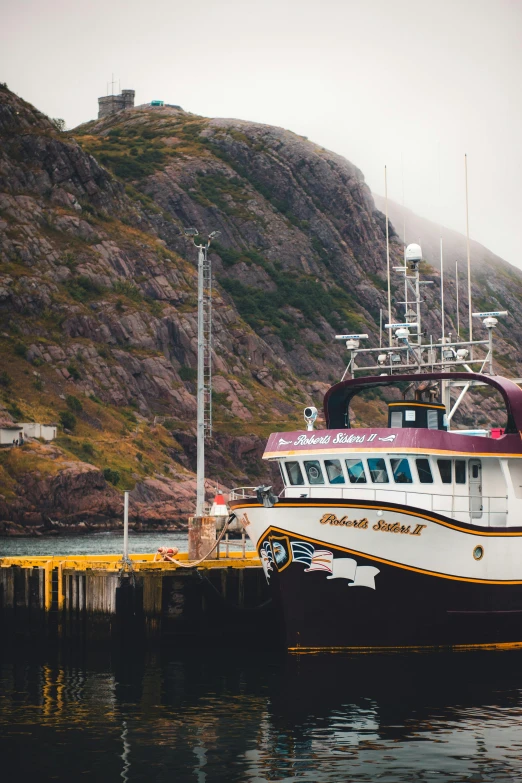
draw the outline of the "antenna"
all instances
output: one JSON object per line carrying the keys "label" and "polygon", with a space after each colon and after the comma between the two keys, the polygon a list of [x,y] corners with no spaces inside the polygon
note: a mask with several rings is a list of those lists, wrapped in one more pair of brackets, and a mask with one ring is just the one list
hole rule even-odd
{"label": "antenna", "polygon": [[[386,232],[386,244],[387,266],[387,281],[388,303],[388,320],[391,324],[391,293],[390,270],[389,234],[388,219],[388,204],[387,181],[387,168],[385,164],[384,170],[385,182],[385,188]],[[392,348],[392,333],[390,329],[389,336],[389,344]]]}
{"label": "antenna", "polygon": [[459,301],[459,289],[458,266],[458,260],[456,260],[455,281],[456,279],[456,299],[457,321],[457,336],[460,340],[460,324]]}
{"label": "antenna", "polygon": [[468,181],[467,158],[467,154],[465,154],[465,185],[466,207],[466,225],[467,247],[467,266],[468,288],[468,298],[469,320],[469,340],[471,343],[473,339],[472,330],[472,309],[471,286],[470,252],[469,225],[468,193]]}
{"label": "antenna", "polygon": [[[444,297],[444,279],[443,256],[442,224],[439,220],[440,255],[440,275],[441,297],[441,342],[445,344],[445,320]],[[439,197],[439,210],[441,210],[441,175],[440,152],[440,141],[438,147],[438,175]]]}
{"label": "antenna", "polygon": [[[404,174],[403,155],[401,151],[401,165],[402,187],[402,197],[403,219],[403,242],[404,248],[403,255],[404,265],[406,268],[406,226],[405,203]],[[405,275],[404,287],[405,293],[404,297],[405,299],[404,308],[405,306],[405,317],[407,317],[408,311],[408,289],[407,280]]]}
{"label": "antenna", "polygon": [[441,295],[441,311],[442,331],[441,329],[442,343],[446,342],[445,341],[445,320],[444,297],[444,280],[443,257],[443,243],[442,236],[440,236],[440,273]]}

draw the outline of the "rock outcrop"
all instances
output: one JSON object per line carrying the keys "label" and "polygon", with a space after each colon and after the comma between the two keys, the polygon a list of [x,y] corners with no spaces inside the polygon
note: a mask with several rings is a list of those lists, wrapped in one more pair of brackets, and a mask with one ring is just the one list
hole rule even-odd
{"label": "rock outcrop", "polygon": [[[0,357],[0,413],[5,420],[60,421],[60,438],[48,453],[33,446],[16,456],[0,450],[0,520],[23,529],[45,529],[46,518],[63,525],[113,525],[121,518],[121,488],[132,489],[132,512],[135,525],[180,525],[192,509],[195,460],[195,392],[197,333],[196,251],[183,229],[188,226],[222,233],[210,247],[214,273],[214,438],[207,448],[209,476],[227,486],[278,480],[260,459],[265,438],[271,430],[299,427],[303,404],[320,405],[325,388],[343,372],[343,350],[332,340],[337,330],[364,331],[376,345],[380,309],[386,309],[385,223],[359,170],[346,160],[286,130],[236,120],[206,119],[172,108],[133,108],[64,133],[34,108],[0,85]],[[491,308],[521,286],[522,275],[507,264],[492,264],[484,301]],[[516,348],[522,337],[520,316],[499,329],[499,359],[510,372],[520,373]],[[424,319],[431,334],[441,331],[437,291],[433,291]],[[399,262],[403,249],[391,227],[392,263]],[[365,408],[359,408],[359,422],[365,422]]]}

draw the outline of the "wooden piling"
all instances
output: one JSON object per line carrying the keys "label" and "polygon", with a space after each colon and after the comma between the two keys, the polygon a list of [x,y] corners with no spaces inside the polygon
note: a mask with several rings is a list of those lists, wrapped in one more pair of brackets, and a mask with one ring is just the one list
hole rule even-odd
{"label": "wooden piling", "polygon": [[[257,626],[256,606],[266,603],[268,597],[267,584],[259,561],[254,552],[244,558],[235,552],[228,558],[204,561],[200,567],[184,569],[174,563],[155,561],[152,555],[131,555],[126,568],[122,568],[121,556],[91,557],[87,556],[46,558],[0,558],[0,624],[15,635],[36,637],[48,635],[64,639],[101,640],[123,635],[134,642],[156,639],[222,638],[237,631],[240,635]],[[187,554],[180,554],[179,559],[188,559]]]}

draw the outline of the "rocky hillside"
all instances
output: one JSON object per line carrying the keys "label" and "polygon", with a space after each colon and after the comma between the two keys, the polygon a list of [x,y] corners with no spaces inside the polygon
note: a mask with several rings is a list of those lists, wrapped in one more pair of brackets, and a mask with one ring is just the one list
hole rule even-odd
{"label": "rocky hillside", "polygon": [[[259,458],[268,431],[299,426],[304,403],[321,404],[323,390],[342,373],[345,356],[332,337],[340,330],[367,331],[376,345],[380,307],[385,307],[385,224],[360,171],[347,161],[286,130],[241,121],[208,119],[170,108],[139,108],[84,125],[65,135],[50,120],[4,87],[0,87],[0,348],[3,369],[0,375],[0,412],[3,421],[58,421],[61,435],[51,447],[36,442],[0,452],[0,515],[6,529],[31,526],[38,531],[62,524],[114,524],[121,512],[121,488],[133,489],[131,511],[137,525],[179,524],[192,509],[195,459],[196,251],[183,232],[183,226],[195,226],[203,233],[222,232],[211,253],[215,277],[214,406],[216,433],[208,451],[210,477],[228,486],[271,479]],[[494,266],[484,296],[490,306],[521,284],[522,276],[508,265]],[[502,334],[500,357],[507,368],[515,369],[522,324],[515,320]],[[384,407],[379,399],[362,403],[357,411],[359,423],[375,422]],[[437,296],[427,306],[429,328],[438,333]],[[392,257],[398,263],[403,250],[392,228]]]}

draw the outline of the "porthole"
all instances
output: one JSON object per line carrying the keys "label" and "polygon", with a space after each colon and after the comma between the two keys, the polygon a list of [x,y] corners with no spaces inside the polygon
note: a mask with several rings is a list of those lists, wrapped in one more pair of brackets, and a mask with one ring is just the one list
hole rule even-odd
{"label": "porthole", "polygon": [[481,560],[484,554],[484,550],[482,546],[476,546],[473,551],[473,556],[475,560]]}

